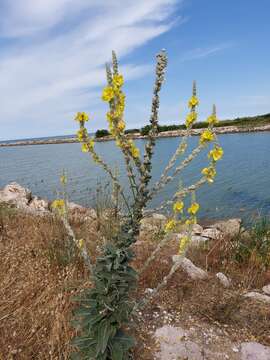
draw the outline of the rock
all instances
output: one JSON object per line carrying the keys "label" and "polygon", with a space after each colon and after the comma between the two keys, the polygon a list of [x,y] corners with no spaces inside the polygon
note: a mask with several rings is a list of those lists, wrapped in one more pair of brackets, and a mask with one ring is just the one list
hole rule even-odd
{"label": "rock", "polygon": [[226,236],[232,239],[234,237],[238,235],[240,231],[241,221],[241,219],[237,218],[233,219],[230,219],[225,221],[221,221],[216,223],[211,226],[211,228],[214,228],[222,232],[223,236]]}
{"label": "rock", "polygon": [[179,255],[177,255],[173,256],[173,262],[178,262],[179,260],[181,268],[186,272],[191,279],[196,280],[206,280],[204,279],[208,278],[208,274],[203,270],[195,266],[189,259],[185,258],[183,258]]}
{"label": "rock", "polygon": [[192,235],[191,238],[191,244],[195,245],[204,244],[207,240],[208,242],[209,238],[198,235]]}
{"label": "rock", "polygon": [[29,203],[32,198],[32,195],[30,190],[26,188],[23,187],[15,182],[12,182],[4,187],[4,189],[0,191],[0,202],[4,202],[15,205],[18,208],[22,209],[28,206]]}
{"label": "rock", "polygon": [[270,295],[270,284],[265,286],[262,288],[262,289],[265,294]]}
{"label": "rock", "polygon": [[28,206],[30,211],[36,212],[34,211],[41,212],[48,212],[49,210],[49,206],[47,201],[43,199],[41,199],[36,196],[35,195],[31,201]]}
{"label": "rock", "polygon": [[146,217],[141,220],[140,230],[142,231],[151,232],[156,232],[163,228],[167,220],[167,219],[164,215],[160,214],[154,214],[151,216]]}
{"label": "rock", "polygon": [[221,231],[215,228],[207,228],[202,231],[201,236],[211,239],[217,240],[218,239],[221,237]]}
{"label": "rock", "polygon": [[88,220],[96,220],[97,218],[97,214],[95,210],[90,208],[86,208],[82,206],[72,202],[68,202],[68,205],[67,203],[69,217],[74,221],[83,223]]}
{"label": "rock", "polygon": [[203,231],[203,227],[202,226],[198,224],[194,224],[192,228],[192,233],[196,235],[200,235]]}
{"label": "rock", "polygon": [[249,292],[245,294],[244,293],[244,297],[250,298],[255,300],[258,301],[270,304],[270,296],[266,295],[264,295],[260,293],[253,291],[255,292]]}
{"label": "rock", "polygon": [[270,358],[270,347],[266,346],[263,345],[256,342],[247,342],[241,344],[241,353],[240,351],[241,356],[241,360],[269,360]]}
{"label": "rock", "polygon": [[227,276],[220,272],[216,274],[216,276],[219,280],[222,285],[227,288],[231,286],[231,281]]}
{"label": "rock", "polygon": [[166,216],[162,214],[154,213],[152,216],[153,219],[161,221],[166,222],[167,220]]}
{"label": "rock", "polygon": [[201,349],[195,342],[191,341],[185,341],[185,333],[183,329],[166,325],[156,330],[155,336],[160,343],[160,351],[157,355],[158,359],[163,360],[169,360],[182,359],[203,360]]}
{"label": "rock", "polygon": [[68,201],[67,206],[70,211],[80,211],[84,209],[82,206],[73,202],[69,202]]}

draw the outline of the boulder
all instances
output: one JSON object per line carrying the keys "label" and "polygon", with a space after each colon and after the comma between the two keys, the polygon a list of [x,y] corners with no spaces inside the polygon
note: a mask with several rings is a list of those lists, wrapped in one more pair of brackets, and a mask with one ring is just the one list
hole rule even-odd
{"label": "boulder", "polygon": [[202,226],[198,224],[194,224],[192,228],[192,234],[197,235],[201,235],[203,231],[203,227]]}
{"label": "boulder", "polygon": [[262,345],[262,344],[255,342],[246,342],[241,344],[241,349],[240,353],[241,355],[241,360],[269,360],[270,358],[270,347]]}
{"label": "boulder", "polygon": [[231,219],[224,221],[220,221],[212,225],[211,228],[213,228],[218,230],[223,234],[221,235],[226,236],[232,239],[233,238],[239,234],[241,225],[241,219],[239,218],[234,218],[236,219]]}
{"label": "boulder", "polygon": [[222,285],[227,288],[231,286],[231,280],[224,274],[220,272],[216,274],[216,276]]}
{"label": "boulder", "polygon": [[160,353],[156,354],[158,359],[163,360],[187,359],[203,360],[203,357],[201,349],[198,344],[192,341],[185,340],[185,332],[182,328],[178,327],[178,328],[166,325],[156,330],[155,335],[156,338],[160,344]]}
{"label": "boulder", "polygon": [[270,296],[262,294],[258,292],[252,291],[254,292],[249,292],[245,294],[244,293],[244,297],[256,300],[257,301],[263,302],[269,304],[270,304]]}
{"label": "boulder", "polygon": [[193,245],[197,245],[204,244],[207,240],[208,242],[209,238],[198,235],[192,235],[191,238],[191,244]]}
{"label": "boulder", "polygon": [[174,255],[173,258],[173,262],[177,263],[178,262],[179,262],[181,267],[188,275],[192,280],[204,280],[208,278],[208,274],[205,271],[198,267],[193,264],[191,260],[188,259],[179,255]]}
{"label": "boulder", "polygon": [[18,208],[23,209],[27,207],[32,198],[32,195],[30,190],[26,188],[22,187],[22,186],[15,182],[12,182],[4,187],[0,192],[0,202],[5,202],[14,205]]}
{"label": "boulder", "polygon": [[214,239],[215,240],[220,238],[222,233],[221,232],[221,231],[215,228],[207,228],[202,231],[201,236],[211,239]]}
{"label": "boulder", "polygon": [[267,285],[262,288],[262,289],[265,294],[270,295],[270,284]]}
{"label": "boulder", "polygon": [[162,214],[154,213],[152,216],[153,219],[158,220],[162,222],[166,222],[167,220],[166,216]]}
{"label": "boulder", "polygon": [[43,199],[39,198],[36,196],[34,196],[31,201],[28,205],[29,210],[35,212],[48,212],[49,210],[49,205],[47,201]]}

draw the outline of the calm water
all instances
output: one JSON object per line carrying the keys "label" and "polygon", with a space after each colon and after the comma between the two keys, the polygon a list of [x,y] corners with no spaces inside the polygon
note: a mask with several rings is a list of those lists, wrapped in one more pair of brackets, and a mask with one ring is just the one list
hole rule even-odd
{"label": "calm water", "polygon": [[[270,133],[239,134],[227,134],[218,137],[224,149],[224,158],[218,164],[217,169],[218,173],[215,184],[207,185],[198,191],[197,198],[202,206],[199,216],[207,218],[241,217],[246,219],[258,213],[265,214],[270,214]],[[71,200],[84,205],[93,205],[93,199],[98,183],[104,184],[109,180],[99,168],[92,163],[87,154],[81,153],[79,144],[61,144],[57,145],[47,145],[0,148],[0,188],[13,180],[31,189],[33,193],[46,198],[53,199],[59,189],[59,177],[63,168],[67,171],[69,179],[69,196]],[[173,153],[179,141],[179,138],[158,139],[154,161],[154,180],[157,180],[169,158]],[[126,178],[124,172],[124,165],[121,159],[121,155],[112,142],[96,143],[96,150],[107,159],[111,166],[117,166],[123,185],[126,185]],[[183,174],[183,184],[189,184],[199,179],[201,168],[207,164],[206,153],[202,153]],[[153,201],[152,206],[156,206],[161,201],[170,197],[179,185],[179,178],[172,183]],[[198,143],[198,137],[193,137],[190,142],[190,150]],[[143,150],[144,140],[137,140],[138,146]]]}

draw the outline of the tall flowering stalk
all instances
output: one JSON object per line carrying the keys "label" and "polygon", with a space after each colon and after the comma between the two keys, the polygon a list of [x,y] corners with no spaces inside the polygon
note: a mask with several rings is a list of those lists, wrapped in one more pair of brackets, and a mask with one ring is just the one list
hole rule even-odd
{"label": "tall flowering stalk", "polygon": [[[164,229],[167,234],[147,261],[144,268],[153,260],[164,243],[168,241],[168,232],[177,231],[178,226],[186,225],[186,231],[185,236],[179,236],[179,250],[173,266],[160,285],[152,292],[153,297],[167,282],[180,265],[180,261],[184,256],[190,242],[192,227],[197,221],[197,213],[200,207],[195,197],[196,190],[203,184],[213,182],[216,174],[216,162],[222,157],[223,152],[217,141],[213,128],[217,121],[215,106],[208,120],[209,127],[201,133],[198,145],[179,165],[175,167],[177,160],[186,153],[188,138],[191,134],[192,126],[197,119],[197,108],[199,101],[197,97],[196,86],[194,81],[192,95],[189,101],[190,112],[187,116],[186,123],[187,131],[158,181],[152,186],[150,185],[152,166],[152,159],[158,133],[158,117],[160,98],[160,93],[164,80],[167,63],[166,53],[163,49],[157,56],[156,71],[150,120],[150,130],[142,158],[134,141],[128,138],[125,133],[126,126],[124,117],[125,103],[125,96],[123,92],[124,78],[119,72],[117,59],[114,51],[112,57],[112,67],[106,64],[107,84],[102,93],[102,100],[108,103],[107,119],[109,130],[123,155],[133,200],[129,202],[117,175],[95,150],[94,139],[89,136],[85,125],[88,120],[88,115],[84,112],[76,114],[76,119],[79,123],[79,129],[77,135],[82,147],[82,151],[89,153],[95,162],[104,169],[111,179],[116,213],[118,208],[118,195],[121,197],[127,209],[127,216],[120,222],[119,231],[113,237],[112,241],[105,243],[102,256],[98,257],[92,271],[93,288],[85,291],[78,299],[80,305],[76,313],[79,336],[74,339],[74,343],[83,359],[110,360],[129,360],[129,351],[133,344],[133,339],[125,334],[125,330],[134,311],[140,306],[144,306],[150,299],[149,297],[136,304],[130,295],[136,288],[138,273],[132,268],[130,264],[134,256],[131,245],[135,243],[138,235],[142,218],[148,203],[167,183],[180,174],[183,169],[205,148],[213,141],[215,146],[209,151],[208,156],[210,161],[208,166],[201,169],[202,177],[197,182],[186,187],[182,187],[173,195],[172,199],[167,199],[161,207],[172,205],[172,215]],[[190,200],[188,206],[184,199],[190,194]]]}

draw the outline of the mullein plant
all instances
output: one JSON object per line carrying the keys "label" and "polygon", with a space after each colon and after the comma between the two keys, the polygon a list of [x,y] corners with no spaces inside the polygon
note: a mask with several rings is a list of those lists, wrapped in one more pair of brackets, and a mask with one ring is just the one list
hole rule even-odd
{"label": "mullein plant", "polygon": [[[139,307],[145,306],[160,289],[167,284],[168,280],[179,267],[190,243],[192,227],[197,222],[197,216],[200,206],[195,197],[196,190],[205,183],[212,183],[216,175],[216,163],[223,156],[223,151],[217,140],[214,130],[214,126],[218,121],[215,107],[207,120],[209,125],[200,135],[198,146],[179,165],[175,166],[178,159],[184,156],[187,150],[187,141],[192,132],[192,127],[197,119],[197,109],[199,102],[196,92],[196,85],[194,81],[192,95],[188,104],[190,111],[186,119],[186,133],[166,167],[158,182],[151,186],[152,159],[158,133],[159,95],[164,79],[167,62],[166,52],[162,50],[157,56],[155,81],[154,86],[150,122],[151,129],[142,156],[134,141],[128,138],[125,134],[126,123],[124,118],[125,102],[125,96],[123,92],[124,78],[119,72],[116,54],[112,52],[112,66],[106,64],[107,84],[102,93],[102,100],[108,103],[107,119],[109,130],[115,140],[116,145],[122,151],[132,199],[128,199],[117,175],[96,151],[94,138],[89,135],[85,125],[90,117],[84,112],[78,112],[75,119],[79,125],[77,136],[81,144],[82,151],[89,154],[92,158],[111,178],[113,191],[114,207],[117,213],[120,198],[126,209],[126,214],[120,222],[119,229],[110,242],[106,242],[101,256],[97,258],[94,265],[85,257],[87,265],[91,264],[91,272],[93,287],[84,291],[77,299],[79,306],[75,313],[74,325],[78,328],[78,336],[72,341],[77,351],[73,354],[75,358],[102,360],[125,360],[130,359],[130,350],[134,344],[133,338],[125,334],[131,318]],[[179,226],[186,226],[185,235],[179,237],[179,251],[173,258],[174,262],[170,272],[153,292],[146,298],[137,303],[132,299],[139,274],[130,266],[134,255],[132,248],[139,234],[140,223],[145,213],[146,206],[160,190],[176,177],[203,150],[212,143],[214,147],[208,152],[209,165],[201,170],[201,179],[187,187],[181,186],[173,196],[162,204],[160,208],[172,205],[172,214],[165,226],[165,233],[177,232]],[[153,260],[162,246],[158,246],[156,250],[150,257],[146,267]],[[191,200],[188,205],[183,200],[189,196]]]}

